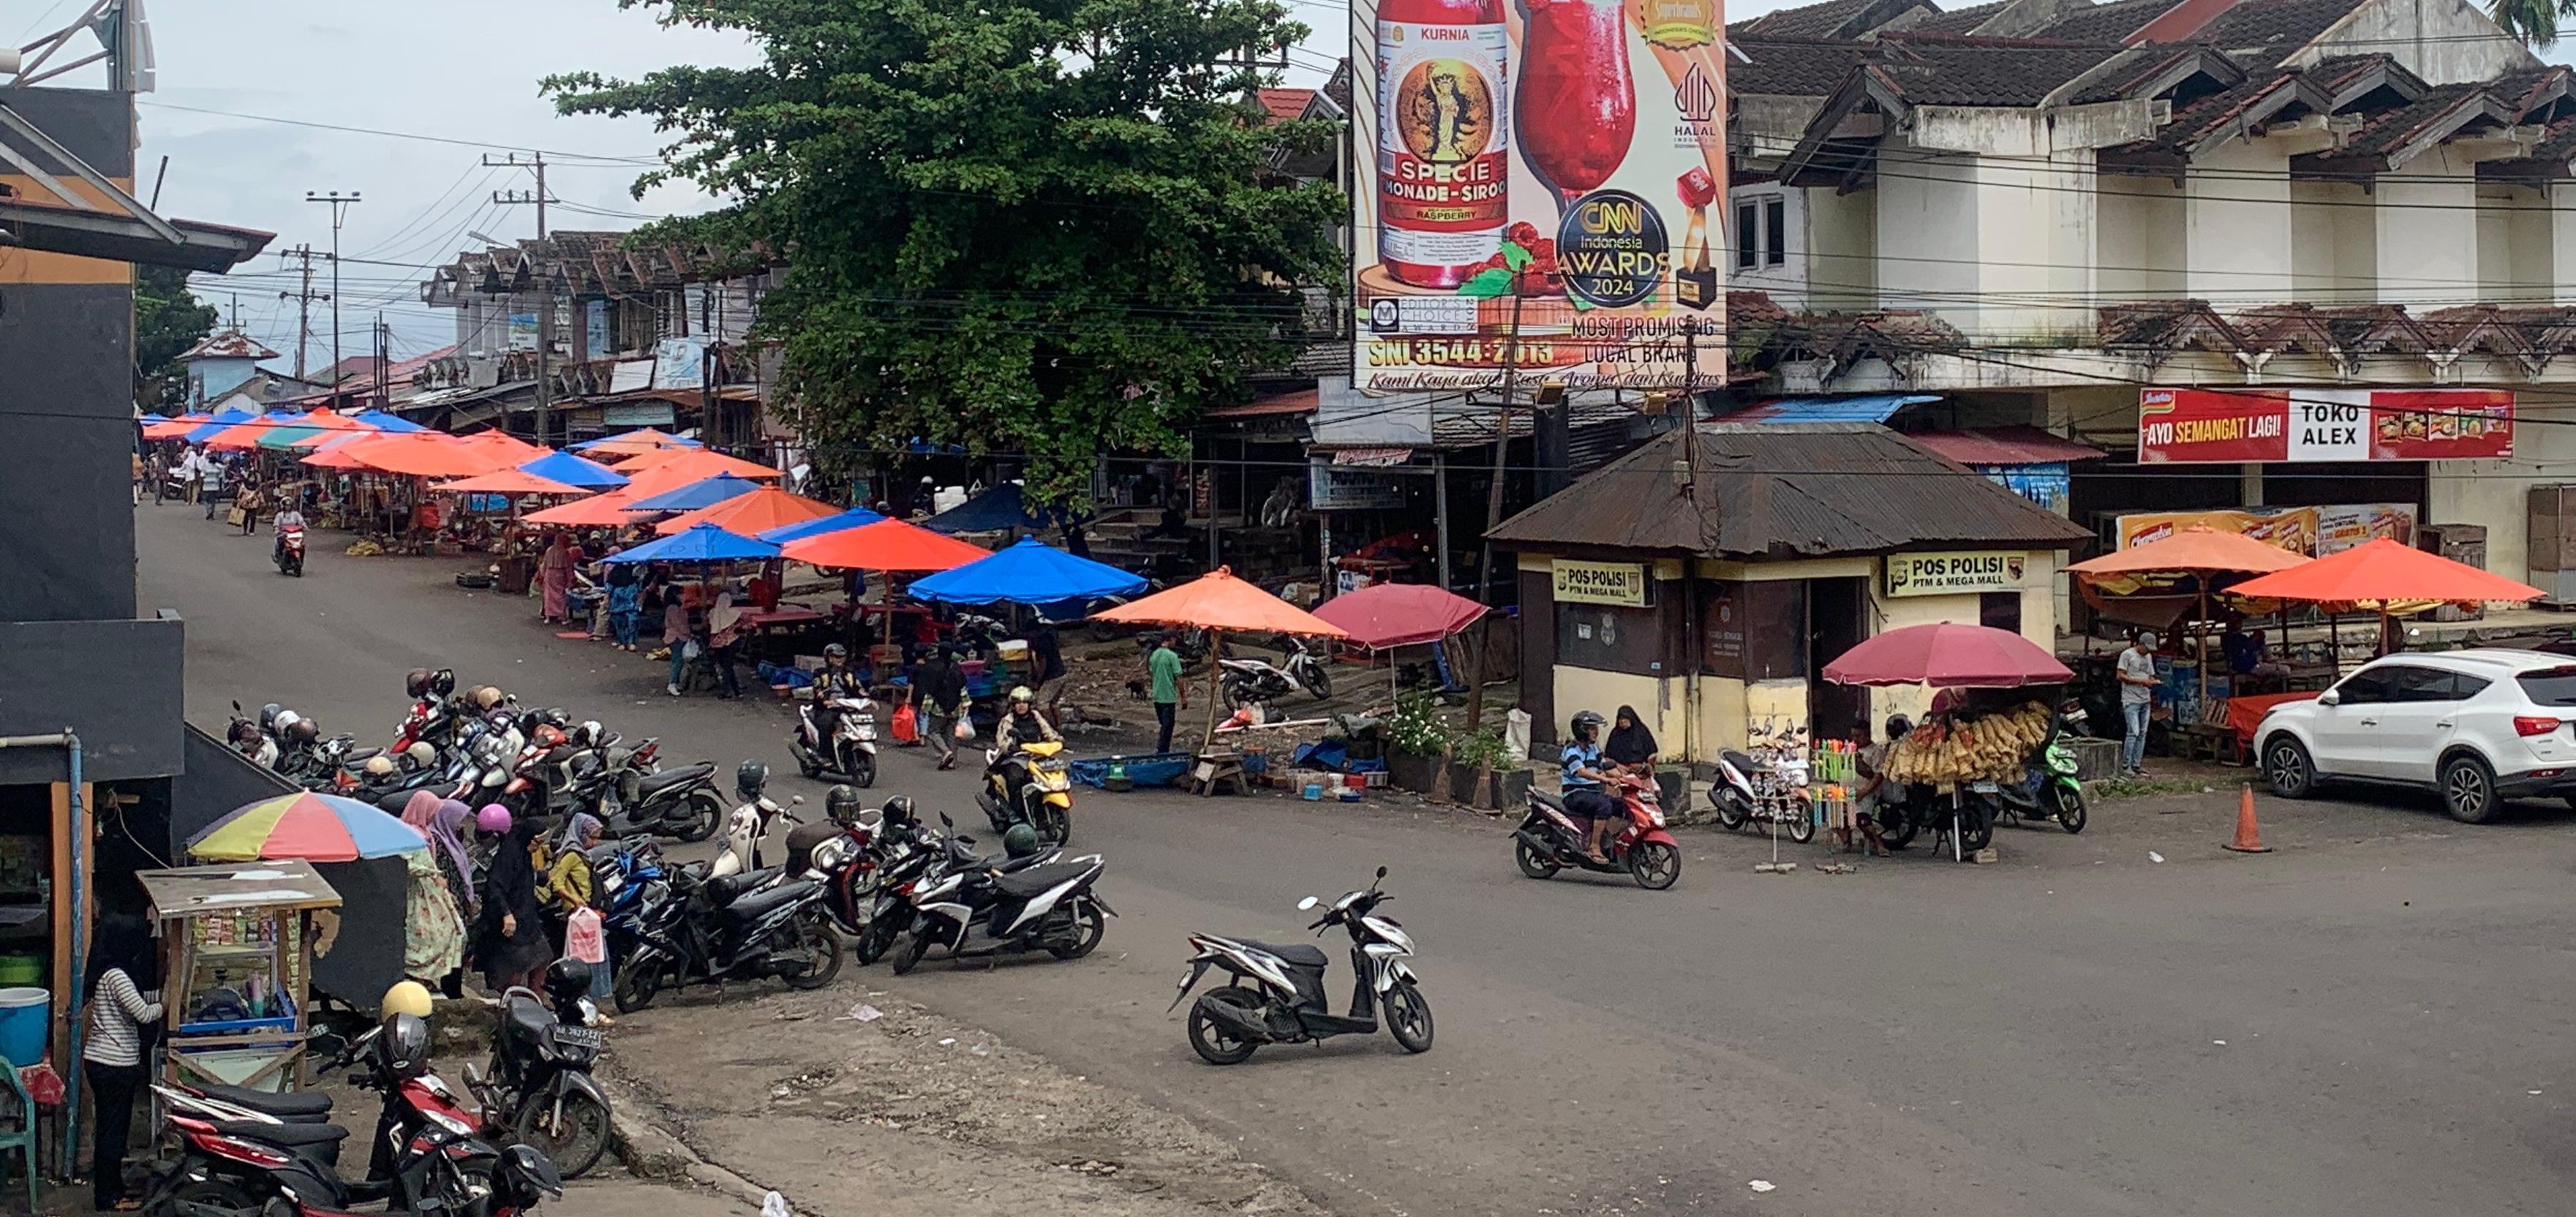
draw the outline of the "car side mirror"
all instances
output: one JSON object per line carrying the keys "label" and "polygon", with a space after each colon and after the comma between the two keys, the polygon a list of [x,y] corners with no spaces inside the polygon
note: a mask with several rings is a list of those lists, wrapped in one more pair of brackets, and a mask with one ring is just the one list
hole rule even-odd
{"label": "car side mirror", "polygon": [[1320,904],[1319,898],[1310,895],[1302,898],[1296,907],[1301,911],[1310,911]]}
{"label": "car side mirror", "polygon": [[2328,707],[2339,705],[2342,700],[2338,691],[2329,689],[2321,693],[2317,699],[2320,704]]}

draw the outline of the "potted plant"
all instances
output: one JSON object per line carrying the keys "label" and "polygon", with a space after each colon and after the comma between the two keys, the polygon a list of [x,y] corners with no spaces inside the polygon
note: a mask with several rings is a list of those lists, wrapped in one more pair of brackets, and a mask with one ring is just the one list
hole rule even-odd
{"label": "potted plant", "polygon": [[1496,791],[1497,768],[1508,763],[1508,749],[1499,732],[1488,726],[1460,738],[1453,753],[1451,778],[1453,794],[1458,802],[1474,807],[1493,808],[1501,806]]}
{"label": "potted plant", "polygon": [[1438,717],[1435,700],[1428,693],[1414,692],[1400,695],[1386,735],[1391,750],[1386,758],[1390,782],[1403,789],[1428,794],[1434,789],[1436,773],[1443,764],[1453,733]]}

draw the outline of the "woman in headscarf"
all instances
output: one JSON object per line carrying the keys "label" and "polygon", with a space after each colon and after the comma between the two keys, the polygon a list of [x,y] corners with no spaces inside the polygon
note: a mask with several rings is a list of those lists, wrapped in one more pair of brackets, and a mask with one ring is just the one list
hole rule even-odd
{"label": "woman in headscarf", "polygon": [[477,916],[474,953],[488,992],[498,995],[513,985],[527,984],[549,959],[550,951],[539,898],[540,882],[531,851],[538,830],[534,819],[520,817],[505,834],[484,834],[499,837],[490,856],[482,905]]}
{"label": "woman in headscarf", "polygon": [[406,867],[405,976],[434,987],[443,987],[461,967],[464,942],[463,916],[456,892],[443,875],[436,834],[436,817],[441,800],[434,793],[423,791],[410,796],[401,819],[430,843],[429,849],[408,851],[403,856]]}
{"label": "woman in headscarf", "polygon": [[554,533],[539,562],[538,573],[542,596],[542,618],[548,624],[563,623],[569,615],[567,598],[577,560],[568,533],[559,531]]}
{"label": "woman in headscarf", "polygon": [[123,1163],[128,1151],[136,1096],[149,1074],[143,1061],[147,1030],[162,1019],[165,1007],[150,998],[158,983],[149,924],[129,913],[101,918],[87,965],[88,1033],[82,1052],[84,1071],[94,1097],[93,1204],[100,1211],[132,1211],[139,1206],[125,1195]]}
{"label": "woman in headscarf", "polygon": [[1657,740],[1632,706],[1622,705],[1617,710],[1612,729],[1603,746],[1603,758],[1617,767],[1641,774],[1650,773],[1658,750]]}
{"label": "woman in headscarf", "polygon": [[545,875],[543,898],[551,936],[560,941],[566,921],[574,911],[589,904],[593,894],[593,873],[587,851],[601,840],[603,825],[599,818],[586,812],[578,812],[567,817],[563,831],[554,842]]}
{"label": "woman in headscarf", "polygon": [[478,907],[475,864],[466,839],[472,817],[472,811],[461,800],[435,800],[428,827],[422,831],[430,841],[441,878],[449,887],[458,909],[470,920]]}
{"label": "woman in headscarf", "polygon": [[637,650],[642,604],[641,576],[634,563],[606,563],[607,608],[613,645],[618,649],[630,652]]}

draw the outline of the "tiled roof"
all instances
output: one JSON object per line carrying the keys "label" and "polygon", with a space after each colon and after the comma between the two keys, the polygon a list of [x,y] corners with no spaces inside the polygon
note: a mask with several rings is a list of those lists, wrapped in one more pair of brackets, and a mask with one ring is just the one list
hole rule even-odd
{"label": "tiled roof", "polygon": [[1755,36],[1730,38],[1730,47],[1744,57],[1728,65],[1726,84],[1731,93],[1747,96],[1825,96],[1835,91],[1872,52],[1872,44],[1849,42],[1782,41]]}
{"label": "tiled roof", "polygon": [[1315,90],[1294,88],[1261,88],[1257,90],[1257,101],[1269,115],[1272,121],[1291,121],[1300,117],[1315,94]]}
{"label": "tiled roof", "polygon": [[1978,39],[1953,41],[1910,41],[1891,46],[1884,61],[1872,67],[1910,103],[1973,106],[2033,106],[2059,87],[2121,51],[2117,46],[2021,45],[1999,40]]}
{"label": "tiled roof", "polygon": [[1994,0],[1994,2],[1939,13],[1907,27],[1908,32],[1955,34],[1969,34],[1975,32],[1976,28],[1997,15],[2010,4],[2011,0]]}
{"label": "tiled roof", "polygon": [[2114,0],[2110,3],[2077,8],[2027,33],[2028,37],[2075,42],[2116,43],[2135,33],[2176,5],[2181,0]]}
{"label": "tiled roof", "polygon": [[2469,83],[2440,86],[2427,91],[2424,96],[2409,104],[2369,114],[2361,127],[2339,148],[2328,154],[2332,159],[2387,157],[2416,140],[2476,121],[2476,114],[2462,112],[2480,109],[2489,100],[2482,84]]}
{"label": "tiled roof", "polygon": [[2188,46],[2152,46],[2131,49],[2116,60],[2105,64],[2103,71],[2068,100],[2073,104],[2088,104],[2125,98],[2134,89],[2153,79],[2177,61],[2198,54],[2198,49]]}
{"label": "tiled roof", "polygon": [[178,357],[182,361],[201,359],[242,359],[261,360],[279,357],[279,353],[267,348],[238,329],[226,329],[212,334]]}
{"label": "tiled roof", "polygon": [[2274,97],[2279,90],[2289,88],[2299,73],[2286,69],[2277,69],[2251,76],[2234,87],[2199,98],[2175,110],[2170,121],[2151,139],[2139,145],[2187,151],[2202,141],[2221,132],[2252,109]]}
{"label": "tiled roof", "polygon": [[2245,0],[2212,19],[2194,35],[2195,40],[2210,43],[2232,52],[2245,52],[2275,64],[2295,53],[2361,5],[2365,0]]}
{"label": "tiled roof", "polygon": [[1747,35],[1776,38],[1836,40],[1855,39],[1916,8],[1938,10],[1926,0],[1826,0],[1826,2],[1776,11],[1728,26],[1728,40]]}

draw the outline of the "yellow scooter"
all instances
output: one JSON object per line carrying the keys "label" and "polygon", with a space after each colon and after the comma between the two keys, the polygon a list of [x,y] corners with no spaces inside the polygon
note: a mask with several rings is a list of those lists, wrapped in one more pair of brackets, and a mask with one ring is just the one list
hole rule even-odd
{"label": "yellow scooter", "polygon": [[998,837],[1017,822],[1027,822],[1045,845],[1069,845],[1072,801],[1069,762],[1062,755],[1062,741],[1022,743],[1005,764],[998,750],[987,750],[989,771],[986,786],[977,796]]}

